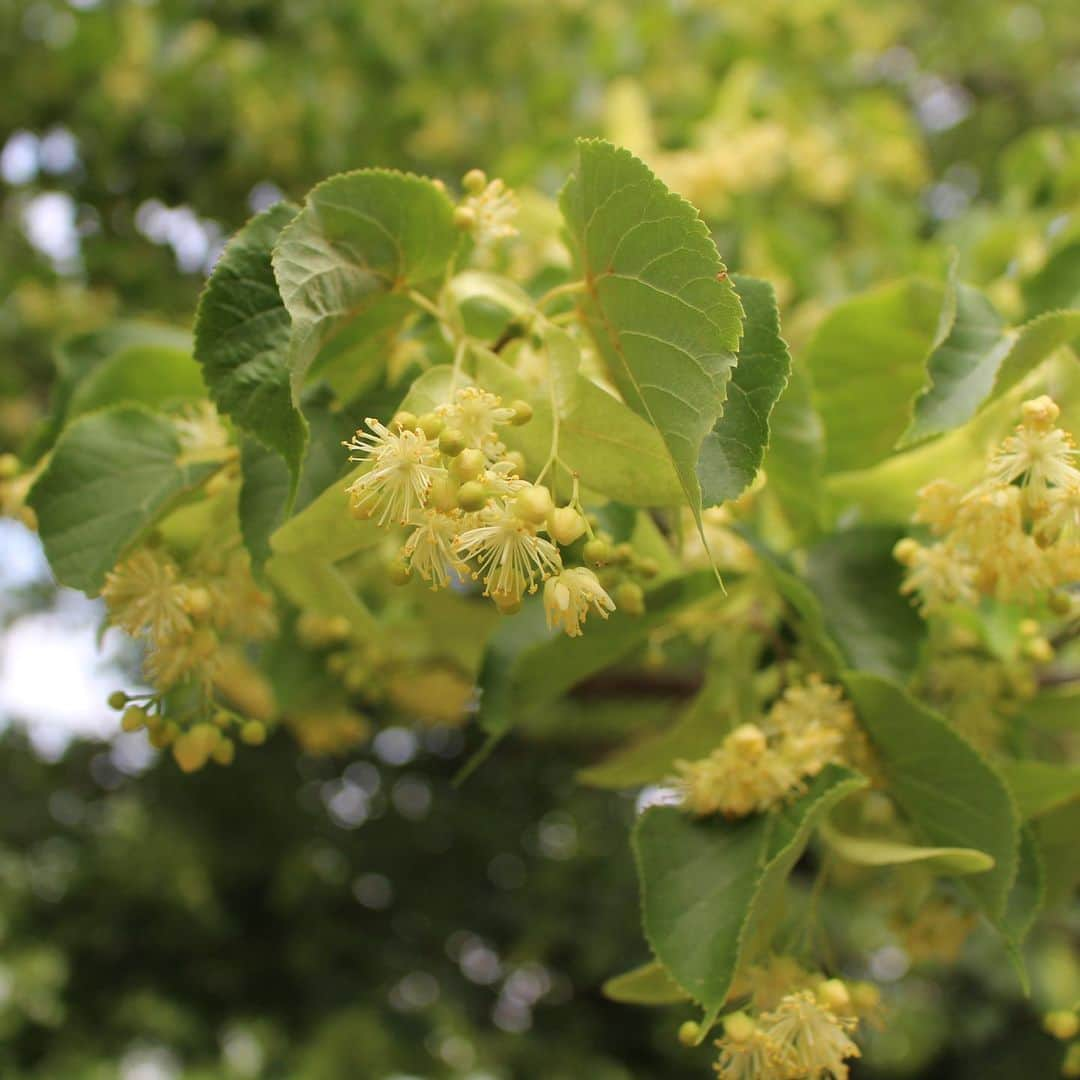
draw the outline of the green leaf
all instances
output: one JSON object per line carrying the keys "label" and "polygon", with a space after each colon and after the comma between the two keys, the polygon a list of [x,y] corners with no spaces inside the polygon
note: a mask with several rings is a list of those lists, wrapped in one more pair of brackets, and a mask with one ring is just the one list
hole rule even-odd
{"label": "green leaf", "polygon": [[698,467],[704,505],[714,505],[738,497],[753,481],[762,463],[769,440],[770,416],[787,383],[791,368],[791,360],[786,343],[780,335],[779,313],[773,287],[763,280],[734,274],[732,279],[745,312],[744,332],[721,416],[702,444]]}
{"label": "green leaf", "polygon": [[1000,760],[997,765],[1015,799],[1022,818],[1026,820],[1043,815],[1063,805],[1080,799],[1080,767],[1032,760]]}
{"label": "green leaf", "polygon": [[846,861],[857,865],[875,867],[921,863],[928,869],[946,874],[967,874],[982,873],[994,868],[994,858],[984,852],[968,848],[920,846],[882,839],[852,836],[839,831],[824,821],[821,827],[822,837],[833,851]]}
{"label": "green leaf", "polygon": [[1021,286],[1028,315],[1035,315],[1058,309],[1080,307],[1080,240],[1069,243],[1053,254],[1044,266],[1035,274],[1023,281]]}
{"label": "green leaf", "polygon": [[593,616],[589,620],[582,637],[572,639],[560,632],[548,630],[540,598],[527,601],[521,613],[505,620],[488,643],[479,679],[481,691],[480,722],[490,734],[505,734],[522,711],[546,707],[590,675],[617,662],[642,644],[653,628],[669,619],[678,611],[712,593],[717,587],[713,574],[702,572],[667,581],[646,591],[646,613],[636,618],[617,611],[606,621]]}
{"label": "green leaf", "polygon": [[913,699],[900,687],[876,675],[848,672],[843,679],[862,725],[877,752],[891,794],[926,841],[933,846],[969,848],[988,854],[995,862],[991,870],[971,878],[967,885],[977,902],[993,921],[1000,922],[1017,868],[1020,821],[1005,783],[983,758],[937,714]]}
{"label": "green leaf", "polygon": [[[562,395],[573,400],[573,407],[561,418],[559,433],[559,457],[576,474],[586,489],[629,506],[660,506],[678,504],[682,492],[660,436],[649,424],[606,391],[580,375],[573,390]],[[495,354],[483,352],[476,356],[476,372],[479,383],[508,400],[521,397],[534,405],[534,417],[527,425],[502,429],[502,437],[510,449],[522,452],[535,472],[547,461],[552,439],[552,406],[545,391],[537,392]],[[437,377],[435,368],[416,383],[434,403],[445,400],[449,379],[448,373]]]}
{"label": "green leaf", "polygon": [[1012,387],[1055,350],[1080,336],[1080,311],[1057,311],[1042,315],[1016,330],[1007,330],[990,301],[982,292],[970,286],[960,284],[957,291],[957,307],[955,323],[947,339],[931,353],[927,366],[929,383],[915,402],[913,420],[897,444],[902,448],[965,424],[990,400]]}
{"label": "green leaf", "polygon": [[1019,859],[1015,880],[1010,891],[1002,924],[1003,931],[1008,941],[1014,963],[1027,991],[1027,976],[1023,958],[1019,951],[1021,945],[1034,924],[1046,901],[1046,877],[1043,860],[1035,834],[1029,826],[1025,826],[1020,833]]}
{"label": "green leaf", "polygon": [[48,465],[27,497],[38,518],[39,531],[51,566],[59,582],[92,594],[99,592],[108,573],[132,544],[185,494],[218,470],[219,462],[185,462],[176,430],[167,418],[139,406],[125,405],[84,416],[70,425],[59,438]]}
{"label": "green leaf", "polygon": [[764,467],[768,478],[768,491],[774,493],[796,536],[802,540],[819,532],[826,518],[827,500],[824,484],[825,438],[823,422],[814,405],[809,375],[801,364],[794,363],[786,387],[770,415],[770,441],[765,457]]}
{"label": "green leaf", "polygon": [[294,495],[289,469],[280,456],[251,438],[244,439],[241,450],[241,485],[238,507],[242,534],[255,568],[261,567],[271,552],[271,536],[285,520],[291,498],[296,512],[302,512],[317,495],[339,482],[347,463],[342,445],[343,439],[352,434],[351,427],[341,412],[333,409],[325,394],[322,399],[308,401],[306,408],[310,434],[308,451],[303,462],[300,480]]}
{"label": "green leaf", "polygon": [[803,354],[812,380],[814,399],[826,430],[826,473],[864,468],[889,456],[911,419],[911,401],[924,385],[925,358],[933,342],[941,308],[942,288],[918,279],[905,279],[841,303],[824,319]]}
{"label": "green leaf", "polygon": [[813,655],[817,665],[825,676],[834,676],[846,666],[844,656],[828,630],[821,601],[809,585],[772,551],[760,543],[753,543],[754,549],[760,556],[765,574],[801,624],[801,638]]}
{"label": "green leaf", "polygon": [[807,793],[786,807],[732,821],[717,817],[697,821],[676,807],[653,807],[642,815],[635,826],[632,840],[638,869],[645,933],[657,959],[683,989],[713,1017],[725,1002],[744,948],[755,909],[773,902],[802,851],[816,822],[843,798],[866,784],[865,779],[840,766],[828,766],[812,783]]}
{"label": "green leaf", "polygon": [[205,393],[198,365],[192,360],[189,350],[157,345],[133,345],[114,354],[97,366],[75,387],[71,396],[67,419],[125,402],[141,404],[153,409],[203,398]]}
{"label": "green leaf", "polygon": [[[118,355],[137,348],[160,350],[178,357],[181,353],[190,358],[191,340],[187,333],[171,326],[145,321],[120,321],[101,329],[70,337],[61,343],[56,352],[57,379],[53,390],[49,416],[31,441],[26,453],[27,460],[34,460],[49,450],[71,415],[71,404],[79,389],[92,379],[98,368],[106,366]],[[80,411],[84,412],[116,401],[101,401],[98,405],[84,406]],[[139,391],[153,394],[153,387],[140,382]],[[154,401],[148,400],[141,403],[154,405]]]}
{"label": "green leaf", "polygon": [[1080,802],[1073,801],[1062,805],[1032,821],[1029,826],[1034,836],[1044,870],[1045,884],[1045,903],[1047,907],[1054,908],[1073,902],[1075,890],[1080,883],[1080,845],[1075,841],[1080,832]]}
{"label": "green leaf", "polygon": [[295,492],[307,439],[307,425],[291,399],[288,360],[291,320],[277,289],[270,254],[284,227],[296,217],[297,207],[281,201],[250,220],[227,244],[200,298],[195,325],[195,354],[216,407],[265,446],[281,455],[288,467],[291,480],[290,492]]}
{"label": "green leaf", "polygon": [[451,204],[445,192],[429,180],[389,170],[373,169],[345,173],[322,182],[308,193],[303,209],[283,231],[273,251],[273,268],[283,302],[293,322],[289,351],[293,399],[297,403],[306,375],[317,357],[338,357],[363,344],[368,338],[402,321],[413,308],[407,296],[408,290],[426,287],[442,275],[458,246],[459,234],[453,225]]}
{"label": "green leaf", "polygon": [[826,632],[839,646],[850,667],[903,681],[916,667],[927,626],[900,591],[904,572],[892,555],[892,548],[904,533],[894,528],[869,526],[834,533],[807,551],[805,581],[821,604]]}
{"label": "green leaf", "polygon": [[601,140],[579,140],[579,169],[563,191],[562,206],[586,288],[579,301],[585,322],[625,402],[659,432],[688,504],[699,517],[703,500],[697,466],[702,444],[720,416],[741,333],[742,318],[739,301],[705,225],[691,205],[670,191],[636,157]]}
{"label": "green leaf", "polygon": [[625,1004],[654,1006],[676,1004],[688,1000],[689,996],[671,977],[660,963],[654,961],[609,979],[602,986],[603,995],[611,1000]]}

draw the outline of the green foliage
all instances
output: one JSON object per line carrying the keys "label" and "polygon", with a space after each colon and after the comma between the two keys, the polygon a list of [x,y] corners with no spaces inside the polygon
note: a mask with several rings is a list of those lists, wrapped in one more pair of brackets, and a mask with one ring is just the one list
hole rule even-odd
{"label": "green foliage", "polygon": [[99,592],[107,573],[124,553],[180,499],[217,471],[219,462],[186,459],[179,435],[168,417],[133,405],[121,405],[77,419],[61,436],[46,468],[35,484],[28,500],[38,519],[43,545],[59,581],[91,593]]}
{"label": "green foliage", "polygon": [[575,246],[585,290],[580,302],[590,332],[626,402],[659,432],[691,509],[698,515],[701,505],[723,500],[709,485],[717,482],[709,472],[701,473],[702,448],[721,413],[740,338],[742,317],[740,303],[704,224],[690,205],[669,191],[632,155],[603,142],[582,142],[578,172],[562,193],[562,206]]}
{"label": "green foliage", "polygon": [[934,846],[974,849],[993,858],[993,868],[968,879],[968,885],[983,910],[994,920],[1001,920],[1016,873],[1019,842],[1019,822],[1011,796],[996,772],[944,720],[906,695],[900,688],[875,675],[849,672],[844,681],[885,772],[890,792],[921,834]]}
{"label": "green foliage", "polygon": [[739,821],[693,821],[674,807],[651,808],[641,817],[634,831],[634,848],[640,877],[645,933],[658,959],[672,978],[704,1008],[707,1018],[713,1018],[724,1005],[741,955],[752,943],[749,935],[755,918],[771,904],[805,845],[816,821],[838,802],[865,784],[864,779],[842,768],[830,767],[792,805]]}
{"label": "green foliage", "polygon": [[284,459],[295,487],[298,481],[308,434],[303,418],[291,401],[287,347],[291,336],[291,320],[279,295],[271,264],[271,251],[283,228],[297,215],[296,207],[280,202],[252,220],[229,243],[210,278],[196,314],[194,355],[201,364],[211,397],[219,411]]}
{"label": "green foliage", "polygon": [[294,400],[298,398],[309,370],[320,356],[322,363],[351,354],[369,340],[396,326],[410,310],[407,290],[431,284],[444,271],[458,244],[448,198],[428,180],[383,170],[369,170],[336,176],[311,189],[300,212],[283,231],[273,251],[273,271],[292,326],[288,349],[288,363]]}

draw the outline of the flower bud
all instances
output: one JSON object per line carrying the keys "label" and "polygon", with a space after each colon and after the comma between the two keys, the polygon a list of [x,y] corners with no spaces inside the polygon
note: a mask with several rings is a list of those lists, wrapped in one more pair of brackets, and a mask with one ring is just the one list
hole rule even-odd
{"label": "flower bud", "polygon": [[466,448],[453,458],[452,470],[459,480],[465,481],[477,479],[483,471],[486,465],[486,458],[483,452],[477,449]]}
{"label": "flower bud", "polygon": [[453,213],[453,225],[460,230],[465,231],[473,229],[477,223],[477,216],[475,211],[471,207],[463,206],[457,206]]}
{"label": "flower bud", "polygon": [[462,484],[457,493],[457,506],[467,512],[474,512],[483,508],[488,499],[488,492],[483,483],[473,480]]}
{"label": "flower bud", "polygon": [[121,690],[116,690],[109,694],[107,701],[108,706],[115,710],[119,710],[123,709],[129,699],[125,692]]}
{"label": "flower bud", "polygon": [[642,616],[646,611],[644,593],[640,586],[633,582],[623,582],[616,587],[614,598],[617,608],[632,616]]}
{"label": "flower bud", "polygon": [[216,764],[223,766],[227,766],[231,764],[235,757],[235,744],[229,738],[223,738],[215,747],[211,755]]}
{"label": "flower bud", "polygon": [[544,523],[554,508],[553,500],[549,489],[542,485],[533,485],[517,493],[514,502],[514,513],[520,519],[531,524],[538,525]]}
{"label": "flower bud", "polygon": [[202,742],[191,730],[177,738],[172,746],[172,752],[175,762],[184,773],[191,773],[197,771],[205,765],[209,754]]}
{"label": "flower bud", "polygon": [[1066,1041],[1073,1039],[1080,1031],[1080,1019],[1075,1011],[1067,1010],[1056,1010],[1046,1014],[1043,1019],[1044,1030],[1059,1040]]}
{"label": "flower bud", "polygon": [[834,1013],[840,1015],[850,1012],[852,1007],[852,1000],[848,988],[842,980],[833,978],[823,981],[817,988],[817,996],[819,1001]]}
{"label": "flower bud", "polygon": [[656,578],[660,571],[660,566],[657,560],[652,557],[644,557],[639,559],[635,559],[633,565],[634,569],[642,576],[648,579]]}
{"label": "flower bud", "polygon": [[14,454],[8,453],[0,455],[0,480],[9,480],[18,475],[20,468],[19,460]]}
{"label": "flower bud", "polygon": [[1045,637],[1036,637],[1024,642],[1023,653],[1034,662],[1038,664],[1048,664],[1054,659],[1055,653],[1053,646]]}
{"label": "flower bud", "polygon": [[613,547],[611,561],[618,565],[623,565],[627,564],[633,559],[634,555],[632,546],[626,542],[621,542]]}
{"label": "flower bud", "polygon": [[240,731],[240,738],[246,745],[253,746],[259,746],[266,742],[267,734],[267,730],[264,724],[256,720],[248,720],[243,725]]}
{"label": "flower bud", "polygon": [[687,1020],[678,1028],[678,1041],[684,1046],[691,1047],[697,1045],[701,1037],[701,1025],[693,1020]]}
{"label": "flower bud", "polygon": [[408,584],[411,578],[411,572],[409,566],[401,559],[396,559],[389,564],[387,568],[387,576],[391,583],[398,586],[402,586]]}
{"label": "flower bud", "polygon": [[196,618],[203,618],[210,613],[212,606],[212,596],[209,590],[203,586],[194,586],[186,589],[183,598],[183,607],[188,614]]}
{"label": "flower bud", "polygon": [[525,401],[519,399],[511,403],[510,407],[514,414],[510,422],[517,427],[526,424],[532,419],[534,412],[532,405]]}
{"label": "flower bud", "polygon": [[466,449],[467,443],[464,435],[460,430],[452,428],[445,428],[438,436],[439,450],[448,457],[455,458]]}
{"label": "flower bud", "polygon": [[[128,706],[124,711],[121,720],[121,727],[124,732],[134,732],[139,730],[145,726],[147,718],[146,710],[141,706],[133,704]],[[113,698],[110,697],[110,704]]]}
{"label": "flower bud", "polygon": [[548,532],[554,540],[561,545],[566,546],[572,544],[586,532],[586,523],[583,517],[577,510],[570,506],[555,508],[548,516],[547,525]]}
{"label": "flower bud", "polygon": [[898,541],[893,548],[893,555],[896,560],[904,565],[910,566],[920,550],[920,546],[917,541],[909,537],[905,537]]}
{"label": "flower bud", "polygon": [[487,185],[487,178],[485,172],[477,168],[469,170],[464,176],[462,180],[462,184],[465,191],[473,195],[480,194]]}
{"label": "flower bud", "polygon": [[417,427],[428,439],[437,439],[445,427],[445,422],[441,417],[434,413],[427,413],[418,418]]}
{"label": "flower bud", "polygon": [[736,1043],[744,1043],[752,1037],[756,1028],[755,1022],[744,1012],[740,1011],[725,1017],[723,1021],[725,1033],[728,1039]]}
{"label": "flower bud", "polygon": [[583,556],[587,565],[593,568],[599,568],[608,564],[612,557],[611,545],[600,537],[594,537],[585,544],[583,550]]}
{"label": "flower bud", "polygon": [[395,414],[389,425],[390,430],[396,432],[416,430],[418,423],[417,417],[411,412],[403,410]]}

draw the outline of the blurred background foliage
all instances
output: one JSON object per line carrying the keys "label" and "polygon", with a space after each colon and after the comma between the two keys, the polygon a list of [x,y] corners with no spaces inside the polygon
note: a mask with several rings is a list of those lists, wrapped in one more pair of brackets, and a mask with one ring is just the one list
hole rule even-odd
{"label": "blurred background foliage", "polygon": [[[910,0],[761,0],[746,6],[711,0],[311,0],[307,3],[71,0],[0,0],[0,449],[19,450],[46,411],[58,341],[124,313],[184,323],[224,239],[252,212],[340,170],[382,164],[454,180],[473,165],[549,197],[568,172],[576,135],[603,134],[632,148],[705,213],[729,266],[774,280],[795,347],[840,296],[915,270],[939,279],[956,249],[963,279],[985,286],[1011,320],[1080,300],[1080,24],[1073,0],[1034,3]],[[0,740],[0,1073],[6,1078],[162,1080],[249,1077],[679,1078],[704,1075],[706,1058],[675,1043],[679,1014],[638,1012],[604,1001],[600,981],[641,959],[625,800],[575,787],[573,773],[607,745],[604,727],[568,746],[508,745],[456,795],[448,782],[465,747],[458,730],[385,728],[368,752],[336,759],[300,755],[285,735],[231,768],[184,778],[126,736],[110,742],[56,737],[59,713],[10,704],[5,718],[53,732],[30,742],[17,723]],[[974,936],[951,974],[890,938],[886,915],[842,909],[824,913],[845,947],[876,957],[893,1013],[855,1075],[978,1078],[1052,1075],[1060,1050],[1038,1028],[1037,1009],[1080,989],[1071,959],[1035,940],[1034,1001],[1025,1003],[996,951]],[[17,623],[68,609],[37,569],[3,597],[0,680],[11,679]]]}

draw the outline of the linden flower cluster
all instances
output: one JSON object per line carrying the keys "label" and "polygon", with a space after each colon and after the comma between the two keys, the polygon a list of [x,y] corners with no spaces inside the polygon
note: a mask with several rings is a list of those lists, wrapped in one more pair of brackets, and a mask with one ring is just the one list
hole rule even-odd
{"label": "linden flower cluster", "polygon": [[387,427],[374,418],[345,446],[357,452],[350,460],[368,463],[371,467],[348,487],[354,517],[374,520],[382,527],[405,525],[411,530],[390,573],[393,581],[402,585],[415,573],[437,590],[468,574],[484,583],[484,592],[504,614],[519,610],[523,596],[544,585],[544,605],[549,623],[576,637],[590,612],[605,618],[616,607],[592,570],[583,566],[564,568],[558,545],[570,546],[585,534],[589,526],[576,504],[557,508],[547,487],[522,479],[525,461],[520,454],[508,452],[497,432],[506,425],[527,423],[533,411],[525,401],[506,406],[499,396],[474,386],[458,389],[451,401],[420,417],[400,411]]}
{"label": "linden flower cluster", "polygon": [[[161,749],[171,746],[177,762],[184,771],[195,771],[211,759],[224,766],[232,762],[236,746],[223,730],[235,726],[242,741],[255,746],[266,740],[264,721],[273,711],[272,695],[262,678],[229,642],[240,643],[269,638],[277,630],[271,599],[255,585],[246,553],[239,549],[226,554],[206,553],[195,557],[185,569],[168,553],[157,546],[140,547],[107,575],[103,593],[110,624],[121,627],[147,647],[144,670],[156,691],[143,706],[119,690],[109,697],[111,706],[124,710],[121,725],[127,732],[148,728],[152,744]],[[207,707],[199,711],[203,718],[183,728],[167,711],[160,695],[183,685],[194,687],[205,707],[218,686],[251,714],[245,718],[228,709],[218,709],[210,722]]]}
{"label": "linden flower cluster", "polygon": [[879,999],[876,989],[867,983],[851,988],[840,979],[824,979],[803,973],[808,984],[784,994],[773,1007],[753,1018],[746,1012],[735,1012],[724,1019],[724,1036],[715,1043],[721,1054],[714,1067],[721,1080],[817,1080],[828,1077],[844,1080],[849,1076],[848,1059],[859,1057],[861,1052],[851,1036],[859,1024],[859,1012],[876,1010]]}
{"label": "linden flower cluster", "polygon": [[501,179],[496,178],[489,182],[484,172],[478,169],[472,169],[462,179],[467,196],[455,210],[454,221],[458,228],[470,232],[478,250],[487,251],[499,241],[517,236],[518,230],[511,224],[519,209],[517,198]]}
{"label": "linden flower cluster", "polygon": [[847,760],[858,747],[860,736],[851,706],[843,699],[841,690],[812,674],[803,686],[790,686],[774,704],[761,724],[745,723],[734,729],[708,757],[692,762],[681,760],[676,762],[676,781],[683,794],[683,808],[699,817],[720,813],[729,819],[764,811],[805,791],[806,779],[817,775],[827,764]]}
{"label": "linden flower cluster", "polygon": [[907,570],[902,592],[915,595],[924,614],[954,603],[973,604],[980,596],[1029,601],[1080,578],[1080,471],[1073,436],[1055,425],[1061,410],[1050,398],[1043,396],[1022,404],[1022,422],[990,458],[981,483],[966,493],[949,480],[939,479],[921,489],[915,521],[927,525],[939,540],[925,546],[910,537],[900,540],[893,552]]}

